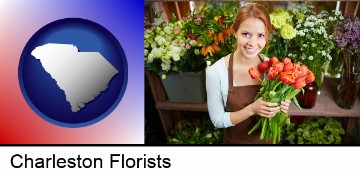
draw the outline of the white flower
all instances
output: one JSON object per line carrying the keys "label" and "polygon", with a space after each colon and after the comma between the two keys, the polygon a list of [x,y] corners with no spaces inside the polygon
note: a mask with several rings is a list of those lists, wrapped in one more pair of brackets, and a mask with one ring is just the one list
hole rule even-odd
{"label": "white flower", "polygon": [[171,27],[167,26],[165,27],[164,28],[164,32],[169,35],[173,33],[173,29]]}
{"label": "white flower", "polygon": [[195,55],[199,55],[200,54],[200,50],[198,49],[194,49],[194,51]]}
{"label": "white flower", "polygon": [[170,65],[171,61],[169,60],[165,60],[167,61],[163,61],[161,64],[162,69],[163,71],[167,71],[170,70]]}
{"label": "white flower", "polygon": [[165,38],[164,38],[161,36],[156,36],[155,38],[155,42],[156,41],[158,45],[164,45],[166,41]]}
{"label": "white flower", "polygon": [[331,61],[332,59],[331,55],[328,54],[327,56],[328,60],[330,60]]}
{"label": "white flower", "polygon": [[313,56],[309,56],[309,60],[313,60],[315,58]]}
{"label": "white flower", "polygon": [[326,52],[325,51],[321,51],[322,55],[325,56],[326,54]]}

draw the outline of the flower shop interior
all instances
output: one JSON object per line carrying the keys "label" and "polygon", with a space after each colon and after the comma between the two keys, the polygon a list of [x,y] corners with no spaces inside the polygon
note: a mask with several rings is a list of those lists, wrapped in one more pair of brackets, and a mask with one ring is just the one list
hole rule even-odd
{"label": "flower shop interior", "polygon": [[206,69],[218,60],[232,52],[236,41],[231,28],[239,8],[250,3],[255,3],[263,5],[270,15],[271,23],[274,27],[274,31],[270,35],[270,40],[260,53],[269,58],[275,57],[286,65],[286,58],[290,58],[294,69],[301,64],[305,64],[316,78],[310,83],[305,84],[292,99],[284,126],[280,127],[274,143],[279,144],[329,144],[360,145],[360,139],[360,34],[360,1],[265,1],[150,1],[145,0],[144,13],[144,55],[145,77],[145,144],[223,144],[224,128],[216,128],[211,122],[208,111],[205,80],[206,80]]}

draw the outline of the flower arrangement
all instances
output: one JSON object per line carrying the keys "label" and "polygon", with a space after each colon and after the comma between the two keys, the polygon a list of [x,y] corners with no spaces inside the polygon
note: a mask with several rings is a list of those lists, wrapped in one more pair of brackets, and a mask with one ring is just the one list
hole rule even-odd
{"label": "flower arrangement", "polygon": [[[307,83],[312,83],[315,79],[314,74],[310,71],[306,65],[300,65],[300,63],[292,63],[290,59],[288,58],[283,59],[283,62],[279,61],[277,57],[272,57],[269,61],[265,61],[259,64],[257,68],[250,68],[249,71],[251,78],[260,80],[262,87],[254,99],[255,100],[262,97],[264,101],[280,103],[281,101],[288,100],[292,100],[297,107],[301,109],[295,97],[302,89]],[[270,118],[261,117],[251,130],[247,133],[250,134],[257,129],[261,127],[261,132],[260,139],[272,140],[273,143],[280,142],[281,128],[286,125],[290,123],[290,119],[287,114],[280,111],[274,117]],[[259,79],[260,75],[260,72],[268,72],[267,77],[263,80]]]}
{"label": "flower arrangement", "polygon": [[333,32],[334,40],[337,45],[343,53],[343,60],[344,62],[343,71],[339,88],[337,103],[340,107],[344,108],[351,109],[356,100],[359,89],[360,84],[359,79],[360,81],[360,47],[359,49],[360,43],[360,21],[358,17],[350,16],[345,16],[345,19],[339,22],[335,27]]}
{"label": "flower arrangement", "polygon": [[226,55],[232,52],[232,47],[236,41],[233,35],[232,26],[236,13],[238,9],[238,5],[233,5],[230,3],[225,3],[218,6],[207,5],[202,8],[199,13],[195,14],[194,12],[188,17],[187,21],[184,26],[184,30],[185,30],[187,34],[187,38],[196,41],[198,45],[197,46],[200,51],[200,56],[209,61],[214,62]]}
{"label": "flower arrangement", "polygon": [[236,42],[235,38],[232,34],[232,24],[238,8],[238,3],[236,6],[229,3],[225,3],[217,6],[207,8],[206,6],[198,13],[193,12],[185,19],[177,21],[173,18],[169,23],[164,22],[157,25],[151,25],[145,20],[144,42],[145,68],[158,74],[162,74],[164,79],[169,74],[173,73],[190,72],[197,72],[205,69],[206,65],[206,61],[214,62],[233,51],[232,50],[232,45]]}
{"label": "flower arrangement", "polygon": [[319,86],[319,90],[321,90],[325,66],[328,63],[332,60],[331,52],[334,51],[335,46],[332,40],[331,32],[334,24],[338,21],[342,19],[341,13],[337,11],[334,11],[330,14],[324,10],[317,14],[315,12],[313,6],[307,5],[305,9],[302,10],[296,9],[292,11],[293,22],[297,31],[296,37],[292,39],[290,43],[292,48],[289,51],[288,56],[292,57],[296,62],[300,62],[309,66],[309,69],[318,77],[316,81],[317,85]]}
{"label": "flower arrangement", "polygon": [[360,22],[359,17],[346,15],[345,18],[336,25],[333,32],[333,38],[338,47],[342,50],[346,50],[350,54],[359,54],[360,52]]}
{"label": "flower arrangement", "polygon": [[279,8],[274,11],[270,14],[270,19],[275,29],[275,30],[272,34],[272,38],[270,43],[265,49],[265,55],[272,56],[276,56],[279,58],[284,58],[287,56],[288,52],[289,44],[290,40],[296,36],[296,32],[297,32],[292,25],[292,21],[289,12]]}

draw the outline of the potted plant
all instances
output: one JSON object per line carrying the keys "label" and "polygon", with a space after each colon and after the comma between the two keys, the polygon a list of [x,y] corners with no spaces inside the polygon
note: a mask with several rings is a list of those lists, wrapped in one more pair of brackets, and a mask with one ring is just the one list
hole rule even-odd
{"label": "potted plant", "polygon": [[340,122],[331,117],[310,117],[304,122],[292,123],[283,131],[285,136],[283,143],[298,144],[342,144],[342,138],[345,132]]}
{"label": "potted plant", "polygon": [[197,118],[187,119],[185,118],[181,120],[176,124],[174,129],[171,131],[171,135],[168,137],[167,142],[169,144],[221,144],[223,141],[223,133],[224,135],[223,129],[218,128],[214,128],[210,120],[206,116],[206,118],[199,117]]}

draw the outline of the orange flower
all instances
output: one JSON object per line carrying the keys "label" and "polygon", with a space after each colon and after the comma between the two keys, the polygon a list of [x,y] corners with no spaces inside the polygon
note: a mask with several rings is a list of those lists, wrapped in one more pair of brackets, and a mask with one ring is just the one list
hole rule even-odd
{"label": "orange flower", "polygon": [[278,58],[276,57],[272,57],[269,61],[269,65],[272,66],[273,66],[274,63],[279,62]]}
{"label": "orange flower", "polygon": [[248,71],[248,72],[252,79],[258,79],[260,76],[260,72],[255,68],[250,68]]}
{"label": "orange flower", "polygon": [[292,63],[290,62],[289,61],[286,65],[284,62],[285,67],[284,65],[284,70],[282,70],[286,72],[287,71],[292,71],[294,68]]}
{"label": "orange flower", "polygon": [[268,73],[268,77],[271,81],[272,80],[277,76],[278,76],[278,71],[274,69],[270,70],[270,72]]}
{"label": "orange flower", "polygon": [[277,70],[280,75],[281,71],[282,73],[284,68],[284,63],[283,63],[279,61],[274,63],[273,62],[272,68],[273,66],[273,69]]}
{"label": "orange flower", "polygon": [[293,72],[283,72],[280,74],[280,78],[279,78],[282,83],[285,84],[293,84],[295,80],[296,77],[295,76]]}
{"label": "orange flower", "polygon": [[296,78],[300,77],[304,77],[302,75],[302,72],[298,69],[300,68],[294,68],[292,71],[294,74]]}
{"label": "orange flower", "polygon": [[299,76],[306,76],[307,72],[309,71],[307,66],[306,65],[302,65],[299,67],[299,71],[301,71],[301,75]]}
{"label": "orange flower", "polygon": [[201,50],[201,54],[204,56],[207,56],[208,54],[212,55],[212,54],[217,52],[221,50],[221,49],[214,41],[211,45],[203,46]]}
{"label": "orange flower", "polygon": [[290,58],[286,57],[283,59],[283,62],[286,66],[286,64],[291,63],[291,62]]}
{"label": "orange flower", "polygon": [[315,75],[309,70],[306,75],[305,81],[307,84],[313,82],[315,79]]}
{"label": "orange flower", "polygon": [[293,62],[293,66],[295,69],[300,67],[300,63],[298,62],[294,63]]}
{"label": "orange flower", "polygon": [[224,43],[225,39],[224,33],[223,32],[219,32],[221,33],[218,33],[217,37],[218,35],[218,41],[222,43]]}
{"label": "orange flower", "polygon": [[299,78],[296,78],[294,83],[293,84],[294,88],[297,89],[304,88],[302,87],[306,86],[306,83],[305,78],[301,77],[297,77]]}
{"label": "orange flower", "polygon": [[233,31],[231,26],[227,28],[225,32],[226,32],[227,36],[230,36],[231,35]]}
{"label": "orange flower", "polygon": [[265,61],[261,63],[258,65],[258,70],[262,72],[265,72],[269,70],[270,66],[269,67],[269,62],[267,61]]}

